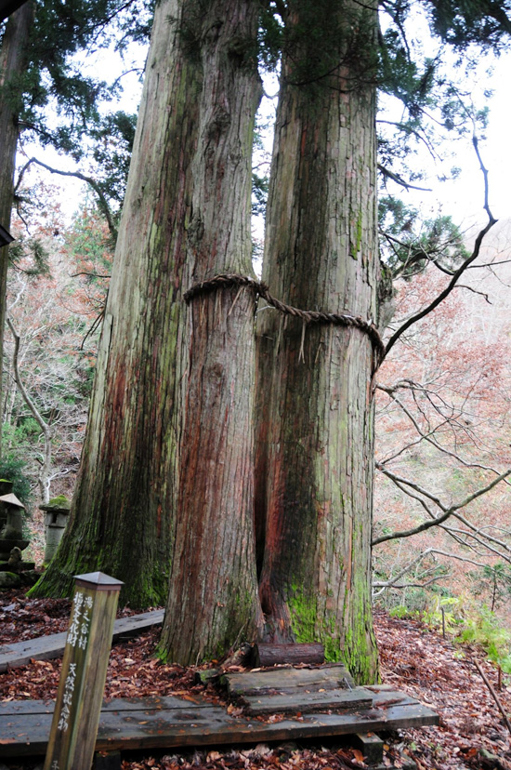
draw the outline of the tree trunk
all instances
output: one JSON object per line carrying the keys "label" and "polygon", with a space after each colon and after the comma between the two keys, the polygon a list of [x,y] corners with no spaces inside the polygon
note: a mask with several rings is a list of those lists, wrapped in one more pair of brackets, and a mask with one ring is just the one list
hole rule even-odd
{"label": "tree trunk", "polygon": [[163,654],[184,663],[219,653],[242,633],[252,635],[260,615],[253,554],[253,436],[251,424],[254,380],[254,295],[251,289],[234,287],[195,298],[186,312],[182,296],[192,283],[224,271],[250,273],[250,176],[253,123],[260,90],[254,50],[258,9],[255,0],[209,3],[205,12],[198,0],[168,0],[157,6],[143,96],[105,318],[81,470],[67,531],[55,559],[33,593],[39,595],[70,593],[73,574],[100,569],[126,582],[119,601],[139,608],[164,601],[175,521],[175,548],[172,564],[172,588],[161,648]]}
{"label": "tree trunk", "polygon": [[[258,531],[264,534],[264,554],[261,568],[260,597],[267,622],[265,638],[272,641],[322,642],[328,660],[343,660],[359,682],[374,681],[378,667],[372,624],[370,587],[373,463],[373,407],[372,376],[374,360],[371,340],[364,331],[330,324],[308,324],[268,309],[258,315],[258,439],[256,485]],[[275,295],[297,308],[354,314],[368,321],[375,318],[378,275],[374,59],[376,14],[367,4],[321,0],[309,17],[303,11],[307,4],[297,0],[290,5],[288,47],[283,60],[268,209],[263,279]]]}
{"label": "tree trunk", "polygon": [[[165,658],[185,664],[222,655],[239,639],[251,639],[262,619],[257,592],[253,529],[253,409],[255,366],[254,312],[256,299],[252,288],[234,285],[198,294],[192,299],[188,313],[189,366],[185,382],[186,396],[174,552],[166,617],[160,648]],[[209,3],[197,26],[204,80],[199,115],[199,146],[193,165],[194,187],[188,255],[193,283],[224,273],[251,274],[251,159],[254,122],[261,91],[257,69],[256,46],[258,3],[254,0],[219,0]]]}
{"label": "tree trunk", "polygon": [[[33,16],[32,3],[27,3],[10,16],[2,40],[0,54],[0,225],[9,230],[13,200],[17,144],[19,136],[18,115],[19,109],[14,88],[11,93],[10,87],[14,80],[24,68],[26,48]],[[4,336],[6,317],[6,301],[8,260],[8,247],[0,247],[0,365],[3,361]],[[0,405],[3,405],[3,396],[2,373],[0,370]],[[0,425],[4,417],[0,413]],[[0,456],[1,454],[1,431],[0,433]]]}
{"label": "tree trunk", "polygon": [[187,235],[193,218],[191,169],[198,137],[198,111],[202,74],[193,52],[185,53],[181,0],[163,0],[157,6],[125,202],[123,210],[101,340],[82,463],[67,530],[58,551],[47,572],[33,590],[34,595],[69,595],[74,574],[100,570],[125,582],[119,601],[140,608],[163,603],[167,593],[172,524],[175,512],[178,447],[176,418],[179,408],[183,350],[183,280],[186,288]]}

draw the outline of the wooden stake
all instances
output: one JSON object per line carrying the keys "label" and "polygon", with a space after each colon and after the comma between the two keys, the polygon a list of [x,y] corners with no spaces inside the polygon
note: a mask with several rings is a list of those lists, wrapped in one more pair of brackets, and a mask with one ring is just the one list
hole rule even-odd
{"label": "wooden stake", "polygon": [[75,590],[55,709],[50,734],[44,770],[90,770],[94,753],[107,669],[119,592],[123,583],[100,572],[76,576]]}
{"label": "wooden stake", "polygon": [[511,734],[511,724],[508,717],[498,696],[495,690],[483,670],[475,659],[472,659],[473,662],[480,674],[488,688],[498,708],[502,715],[507,728],[509,733]]}

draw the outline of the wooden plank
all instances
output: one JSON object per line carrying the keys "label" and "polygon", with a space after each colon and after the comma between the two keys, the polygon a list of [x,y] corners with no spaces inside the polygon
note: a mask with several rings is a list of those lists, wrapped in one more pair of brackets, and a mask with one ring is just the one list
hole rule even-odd
{"label": "wooden plank", "polygon": [[[114,711],[118,713],[132,711],[138,711],[142,708],[149,711],[164,710],[178,710],[182,711],[188,708],[210,708],[212,702],[205,700],[199,693],[185,697],[171,696],[153,696],[142,698],[118,698],[102,704],[102,712]],[[55,701],[33,700],[13,700],[11,701],[0,701],[0,718],[4,719],[11,716],[18,716],[44,714],[53,714],[55,706]]]}
{"label": "wooden plank", "polygon": [[260,667],[274,666],[281,664],[289,664],[293,665],[300,664],[324,664],[324,647],[321,643],[299,644],[279,644],[259,643],[254,646],[254,658],[255,666]]}
{"label": "wooden plank", "polygon": [[373,695],[363,688],[356,688],[349,690],[325,690],[321,692],[307,692],[302,689],[300,693],[271,695],[241,696],[240,700],[247,706],[248,714],[259,715],[279,713],[307,713],[330,710],[365,709],[371,708],[373,703]]}
{"label": "wooden plank", "polygon": [[[68,631],[56,634],[7,645],[0,646],[0,672],[13,668],[27,665],[31,659],[43,660],[57,658],[63,655]],[[162,609],[116,620],[114,628],[113,640],[130,637],[159,624],[163,621],[164,610]]]}
{"label": "wooden plank", "polygon": [[128,617],[120,618],[115,621],[113,636],[114,641],[135,636],[143,631],[150,629],[154,626],[162,624],[164,616],[164,609],[159,609]]}
{"label": "wooden plank", "polygon": [[8,645],[0,646],[0,672],[13,668],[25,665],[33,658],[43,660],[58,657],[63,654],[67,632],[57,634]]}
{"label": "wooden plank", "polygon": [[[380,701],[381,707],[355,713],[305,715],[299,720],[287,719],[272,724],[241,717],[230,717],[223,708],[200,701],[196,704],[181,700],[181,706],[176,708],[176,698],[134,699],[113,701],[102,709],[96,745],[96,750],[125,750],[248,743],[334,736],[425,725],[438,724],[438,715],[409,696],[390,690],[381,690],[374,694],[376,704]],[[0,730],[0,753],[6,757],[44,754],[49,736],[53,708],[51,704],[20,701],[22,711],[18,711],[12,702],[0,704]],[[7,709],[14,713],[6,714]]]}
{"label": "wooden plank", "polygon": [[337,689],[344,686],[348,689],[355,686],[350,674],[342,664],[332,664],[312,669],[281,668],[269,671],[234,673],[224,675],[223,680],[227,685],[229,693],[233,695],[252,695],[276,693],[294,693],[302,690]]}

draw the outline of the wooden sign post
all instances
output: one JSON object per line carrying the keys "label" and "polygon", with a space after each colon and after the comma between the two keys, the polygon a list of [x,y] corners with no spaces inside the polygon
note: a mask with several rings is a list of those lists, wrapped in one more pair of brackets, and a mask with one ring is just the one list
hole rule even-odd
{"label": "wooden sign post", "polygon": [[44,770],[91,770],[95,746],[119,592],[123,583],[100,572],[76,576],[75,590],[61,673],[45,763]]}

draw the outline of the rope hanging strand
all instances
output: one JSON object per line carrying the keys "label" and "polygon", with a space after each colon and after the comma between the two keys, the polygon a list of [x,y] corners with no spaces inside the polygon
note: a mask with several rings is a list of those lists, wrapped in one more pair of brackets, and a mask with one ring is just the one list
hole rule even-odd
{"label": "rope hanging strand", "polygon": [[356,328],[368,335],[373,345],[377,360],[376,369],[383,358],[385,350],[383,341],[376,326],[360,317],[349,314],[341,314],[318,311],[302,310],[286,304],[272,296],[267,285],[261,281],[257,281],[249,277],[236,274],[221,274],[194,285],[184,294],[185,303],[189,304],[192,299],[200,294],[207,293],[220,289],[238,285],[238,286],[252,288],[256,294],[267,301],[270,305],[283,314],[303,319],[307,323],[314,323],[329,324]]}

